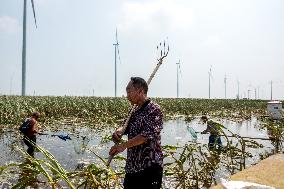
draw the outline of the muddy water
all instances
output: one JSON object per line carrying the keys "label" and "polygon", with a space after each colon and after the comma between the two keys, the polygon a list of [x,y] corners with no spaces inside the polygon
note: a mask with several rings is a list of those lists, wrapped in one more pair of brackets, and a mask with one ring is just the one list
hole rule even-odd
{"label": "muddy water", "polygon": [[[68,131],[67,126],[60,132],[45,131],[50,135],[41,135],[37,137],[37,144],[38,144],[53,154],[60,164],[67,170],[72,170],[80,168],[87,164],[99,161],[94,155],[94,154],[86,149],[91,148],[100,156],[107,158],[109,148],[114,144],[111,142],[101,145],[101,137],[107,134],[111,134],[112,131],[108,130],[98,132],[94,129],[91,129],[87,127],[81,127],[71,131]],[[164,128],[162,132],[162,145],[177,145],[181,146],[193,139],[187,129],[187,126],[192,127],[195,131],[200,132],[204,130],[206,126],[200,123],[199,119],[195,119],[188,123],[186,123],[182,118],[174,120],[168,121],[164,123]],[[20,152],[15,149],[15,145],[26,148],[21,139],[19,131],[7,128],[0,128],[0,166],[12,162],[19,162],[24,161],[24,159]],[[242,123],[237,123],[225,120],[217,120],[232,132],[241,136],[258,137],[267,138],[267,131],[259,129],[259,122],[255,117],[250,120],[241,122]],[[271,151],[273,147],[270,141],[264,140],[258,140],[256,141],[264,145],[264,148],[258,149],[248,149],[254,156],[246,161],[248,165],[259,161],[259,154]],[[197,142],[208,144],[208,135],[202,135],[198,133]],[[65,141],[55,136],[50,136],[53,134],[69,134],[72,140],[67,140]],[[226,172],[222,171],[218,173],[220,177],[226,176]],[[43,154],[36,153],[35,158],[43,158]],[[228,131],[224,131],[230,135]]]}
{"label": "muddy water", "polygon": [[[165,146],[165,144],[177,145],[181,146],[188,142],[186,141],[192,140],[192,137],[190,133],[187,129],[187,127],[191,127],[196,131],[197,135],[197,142],[207,144],[209,140],[209,134],[201,134],[199,133],[206,129],[205,125],[201,123],[199,119],[195,119],[188,123],[187,123],[181,119],[176,119],[178,120],[169,121],[164,124],[164,129],[162,135],[162,142]],[[228,129],[223,131],[229,136],[233,135],[230,132],[234,133],[243,137],[264,138],[268,138],[266,129],[260,129],[260,123],[257,119],[253,117],[252,119],[237,123],[232,121],[226,120],[213,120],[220,123]],[[253,163],[259,159],[258,155],[267,151],[271,151],[274,147],[269,140],[264,140],[256,139],[256,141],[264,146],[264,148],[253,149],[249,149],[251,153],[255,155],[253,158],[248,159],[248,163]],[[224,137],[220,137],[224,145],[226,145]],[[233,139],[233,143],[237,141]]]}

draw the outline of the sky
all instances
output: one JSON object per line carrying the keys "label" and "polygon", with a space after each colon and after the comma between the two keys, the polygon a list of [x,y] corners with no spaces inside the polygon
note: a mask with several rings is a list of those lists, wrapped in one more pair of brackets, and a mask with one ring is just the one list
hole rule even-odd
{"label": "sky", "polygon": [[[211,67],[210,89],[211,98],[237,98],[239,82],[239,94],[241,98],[259,99],[271,99],[271,81],[272,83],[272,99],[284,100],[284,80],[283,76],[284,64],[284,1],[280,0],[134,0],[34,0],[37,23],[37,29],[34,23],[31,1],[27,0],[27,61],[26,95],[55,96],[67,95],[78,96],[114,96],[114,74],[115,54],[114,43],[116,43],[115,33],[117,28],[120,57],[117,61],[117,96],[125,95],[125,88],[131,76],[138,76],[147,80],[156,65],[159,54],[156,47],[161,42],[166,41],[170,48],[170,52],[159,69],[149,87],[148,97],[177,97],[177,74],[179,78],[179,98],[209,98],[209,71]],[[0,0],[0,95],[21,95],[22,33],[23,0]],[[176,65],[180,60],[180,70]]]}

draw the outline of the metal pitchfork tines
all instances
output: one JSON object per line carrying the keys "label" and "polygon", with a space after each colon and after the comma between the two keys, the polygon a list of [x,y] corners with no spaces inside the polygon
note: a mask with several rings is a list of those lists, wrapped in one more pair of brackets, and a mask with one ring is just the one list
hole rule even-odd
{"label": "metal pitchfork tines", "polygon": [[[159,52],[160,50],[160,57],[158,58],[157,59],[158,62],[155,68],[147,81],[148,87],[156,73],[161,65],[162,65],[164,58],[166,58],[169,52],[169,47],[168,43],[166,46],[166,42],[164,39],[163,44],[161,41],[157,47],[157,51]],[[134,111],[136,107],[136,105],[133,105],[131,110],[126,121],[124,123],[122,131],[122,136],[126,129],[131,116]],[[106,165],[109,166],[114,156],[109,156],[108,160]],[[116,145],[120,143],[118,142],[117,142]]]}

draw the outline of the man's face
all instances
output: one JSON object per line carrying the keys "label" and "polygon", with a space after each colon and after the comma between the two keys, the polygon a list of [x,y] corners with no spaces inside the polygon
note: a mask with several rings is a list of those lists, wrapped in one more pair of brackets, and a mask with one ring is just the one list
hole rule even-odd
{"label": "man's face", "polygon": [[207,121],[207,119],[203,118],[201,119],[202,123],[206,123]]}
{"label": "man's face", "polygon": [[38,120],[40,116],[39,112],[38,114],[37,114],[33,116],[35,120]]}
{"label": "man's face", "polygon": [[131,103],[133,106],[133,104],[137,104],[137,100],[138,101],[141,90],[142,89],[138,89],[133,86],[132,81],[130,81],[127,86],[126,88],[127,98]]}

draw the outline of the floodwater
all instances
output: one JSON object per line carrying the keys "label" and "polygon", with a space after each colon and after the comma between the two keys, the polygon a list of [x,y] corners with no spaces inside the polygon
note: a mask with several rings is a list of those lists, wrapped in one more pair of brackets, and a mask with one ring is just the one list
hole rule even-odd
{"label": "floodwater", "polygon": [[[209,140],[209,134],[201,134],[199,133],[206,129],[205,125],[201,123],[199,119],[195,119],[188,123],[181,119],[169,121],[164,124],[162,136],[162,141],[163,145],[167,144],[172,145],[177,145],[182,146],[192,139],[190,132],[187,130],[187,126],[193,128],[197,133],[197,137],[198,137],[196,142],[207,144]],[[260,122],[254,116],[249,120],[243,121],[239,123],[227,120],[213,120],[220,123],[228,129],[223,131],[227,134],[225,135],[231,136],[231,132],[238,135],[243,137],[262,138],[268,138],[267,131],[266,129],[260,129]],[[270,140],[264,140],[256,139],[254,140],[265,147],[263,148],[249,149],[252,154],[256,156],[247,160],[249,164],[253,163],[259,160],[259,154],[272,151],[274,148]],[[223,146],[225,141],[224,137],[220,137],[223,143]],[[234,139],[233,142],[237,142]]]}
{"label": "floodwater", "polygon": [[[93,153],[87,149],[91,149],[102,157],[107,158],[108,156],[108,151],[113,144],[112,142],[101,144],[102,136],[109,135],[114,131],[110,130],[100,131],[86,127],[82,127],[76,128],[69,132],[68,126],[63,126],[60,132],[45,131],[50,135],[41,135],[37,137],[37,144],[52,153],[61,165],[68,171],[81,168],[85,165],[99,161]],[[187,129],[187,126],[192,127],[195,131],[200,132],[204,130],[206,126],[200,123],[199,119],[195,119],[190,122],[186,122],[181,118],[165,122],[163,131],[162,132],[162,145],[176,145],[181,146],[192,140],[191,135]],[[14,145],[26,148],[22,141],[18,130],[6,128],[0,128],[0,165],[4,165],[13,162],[20,162],[25,160],[22,155],[15,147]],[[241,136],[264,138],[268,138],[266,130],[259,127],[260,122],[255,118],[238,123],[226,120],[217,120],[232,132]],[[247,159],[247,165],[255,163],[259,161],[259,154],[272,151],[274,147],[269,140],[256,140],[258,143],[263,144],[264,147],[260,149],[249,149],[253,156],[253,157]],[[197,142],[207,144],[208,142],[208,134],[201,135],[203,134],[198,133]],[[53,134],[69,134],[72,140],[67,140],[65,141],[56,136],[50,136]],[[36,152],[35,157],[38,158],[43,158],[42,154]],[[224,173],[219,173],[220,176],[229,176]],[[231,135],[228,131],[224,131],[230,135]]]}

